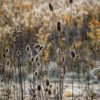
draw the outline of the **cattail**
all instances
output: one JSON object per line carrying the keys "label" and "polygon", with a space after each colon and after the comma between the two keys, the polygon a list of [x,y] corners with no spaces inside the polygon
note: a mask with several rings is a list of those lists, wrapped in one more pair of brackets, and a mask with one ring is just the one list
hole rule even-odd
{"label": "cattail", "polygon": [[36,62],[38,62],[39,58],[38,59],[38,55],[35,59]]}
{"label": "cattail", "polygon": [[66,61],[65,60],[64,55],[61,59],[62,62]]}
{"label": "cattail", "polygon": [[5,79],[6,78],[9,76],[5,75]]}
{"label": "cattail", "polygon": [[20,54],[20,52],[18,50],[17,53],[18,57]]}
{"label": "cattail", "polygon": [[39,84],[37,87],[38,92],[39,91],[41,91],[41,86]]}
{"label": "cattail", "polygon": [[30,47],[28,45],[26,48],[26,51],[29,51],[30,49]]}
{"label": "cattail", "polygon": [[4,59],[6,56],[4,53],[3,55]]}
{"label": "cattail", "polygon": [[49,88],[48,93],[50,96],[51,94],[51,90]]}
{"label": "cattail", "polygon": [[59,22],[58,21],[57,26],[58,31],[61,31],[61,23]]}
{"label": "cattail", "polygon": [[50,85],[50,88],[52,88],[52,85]]}
{"label": "cattail", "polygon": [[9,65],[10,64],[9,59],[6,64]]}
{"label": "cattail", "polygon": [[72,48],[76,48],[76,43],[74,42],[72,46],[74,47]]}
{"label": "cattail", "polygon": [[72,4],[73,2],[73,0],[69,0],[69,3]]}
{"label": "cattail", "polygon": [[63,76],[61,74],[60,78],[63,79]]}
{"label": "cattail", "polygon": [[27,47],[27,51],[29,51],[29,47]]}
{"label": "cattail", "polygon": [[7,54],[9,51],[8,47],[5,51]]}
{"label": "cattail", "polygon": [[1,82],[3,82],[3,79],[1,79]]}
{"label": "cattail", "polygon": [[47,92],[48,90],[46,87],[45,91]]}
{"label": "cattail", "polygon": [[50,2],[49,4],[49,7],[50,11],[53,11],[53,6]]}
{"label": "cattail", "polygon": [[34,94],[33,97],[36,97],[36,94]]}
{"label": "cattail", "polygon": [[6,92],[9,96],[11,94],[11,90],[9,89],[7,89]]}
{"label": "cattail", "polygon": [[31,61],[34,62],[34,58],[32,56]]}
{"label": "cattail", "polygon": [[75,53],[72,49],[71,51],[71,55],[74,59],[75,57]]}
{"label": "cattail", "polygon": [[38,66],[40,66],[40,62],[38,60],[37,65]]}
{"label": "cattail", "polygon": [[15,62],[13,66],[15,67]]}
{"label": "cattail", "polygon": [[36,77],[38,74],[37,70],[34,74]]}
{"label": "cattail", "polygon": [[40,46],[41,45],[37,44],[33,47],[36,49],[40,48]]}
{"label": "cattail", "polygon": [[49,86],[50,83],[48,79],[46,79],[46,86]]}
{"label": "cattail", "polygon": [[2,64],[1,66],[0,64],[0,72],[2,72],[3,68]]}
{"label": "cattail", "polygon": [[40,46],[39,50],[40,52],[43,48],[43,46]]}

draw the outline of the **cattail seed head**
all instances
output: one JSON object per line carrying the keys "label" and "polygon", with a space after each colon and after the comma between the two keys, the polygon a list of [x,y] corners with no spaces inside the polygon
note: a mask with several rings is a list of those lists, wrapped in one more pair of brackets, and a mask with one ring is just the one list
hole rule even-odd
{"label": "cattail seed head", "polygon": [[40,46],[39,50],[40,52],[43,48],[43,46]]}
{"label": "cattail seed head", "polygon": [[11,90],[9,88],[8,90],[7,88],[6,93],[10,95],[11,94]]}
{"label": "cattail seed head", "polygon": [[15,67],[15,62],[13,66]]}
{"label": "cattail seed head", "polygon": [[0,64],[0,72],[2,72],[3,68],[2,64],[1,66]]}
{"label": "cattail seed head", "polygon": [[45,91],[47,92],[48,90],[46,87]]}
{"label": "cattail seed head", "polygon": [[53,6],[50,2],[49,4],[49,7],[50,11],[53,11]]}
{"label": "cattail seed head", "polygon": [[35,59],[35,62],[38,62],[39,60],[38,55]]}
{"label": "cattail seed head", "polygon": [[49,88],[48,93],[50,96],[51,94],[51,90]]}
{"label": "cattail seed head", "polygon": [[61,74],[60,78],[63,79],[63,76]]}
{"label": "cattail seed head", "polygon": [[71,54],[72,58],[76,58],[74,57],[76,56],[74,51],[72,50],[71,49]]}
{"label": "cattail seed head", "polygon": [[50,88],[52,88],[52,85],[50,85]]}
{"label": "cattail seed head", "polygon": [[58,31],[61,31],[61,23],[59,22],[58,21],[57,26]]}
{"label": "cattail seed head", "polygon": [[40,45],[39,44],[35,44],[34,47],[36,49],[40,48]]}
{"label": "cattail seed head", "polygon": [[41,91],[41,86],[39,84],[37,87],[38,92],[39,91]]}
{"label": "cattail seed head", "polygon": [[34,74],[36,77],[38,74],[37,70]]}
{"label": "cattail seed head", "polygon": [[75,42],[72,44],[73,48],[76,48],[76,43]]}
{"label": "cattail seed head", "polygon": [[69,3],[72,4],[73,2],[73,0],[69,0]]}
{"label": "cattail seed head", "polygon": [[10,64],[9,59],[6,64],[9,65]]}
{"label": "cattail seed head", "polygon": [[9,51],[8,47],[5,51],[7,54]]}
{"label": "cattail seed head", "polygon": [[20,55],[20,51],[17,51],[17,55],[19,56]]}
{"label": "cattail seed head", "polygon": [[65,60],[64,55],[61,59],[62,62],[66,61]]}
{"label": "cattail seed head", "polygon": [[4,53],[3,55],[4,59],[6,56]]}
{"label": "cattail seed head", "polygon": [[1,79],[1,82],[3,82],[3,79]]}
{"label": "cattail seed head", "polygon": [[36,97],[36,94],[34,94],[33,97]]}
{"label": "cattail seed head", "polygon": [[49,86],[50,83],[48,79],[46,79],[46,86]]}
{"label": "cattail seed head", "polygon": [[39,68],[40,66],[40,62],[38,60],[37,65]]}
{"label": "cattail seed head", "polygon": [[27,52],[30,51],[30,46],[28,45],[27,44],[26,49]]}
{"label": "cattail seed head", "polygon": [[7,76],[6,74],[5,78],[9,77]]}
{"label": "cattail seed head", "polygon": [[32,56],[31,61],[34,62],[34,58]]}

